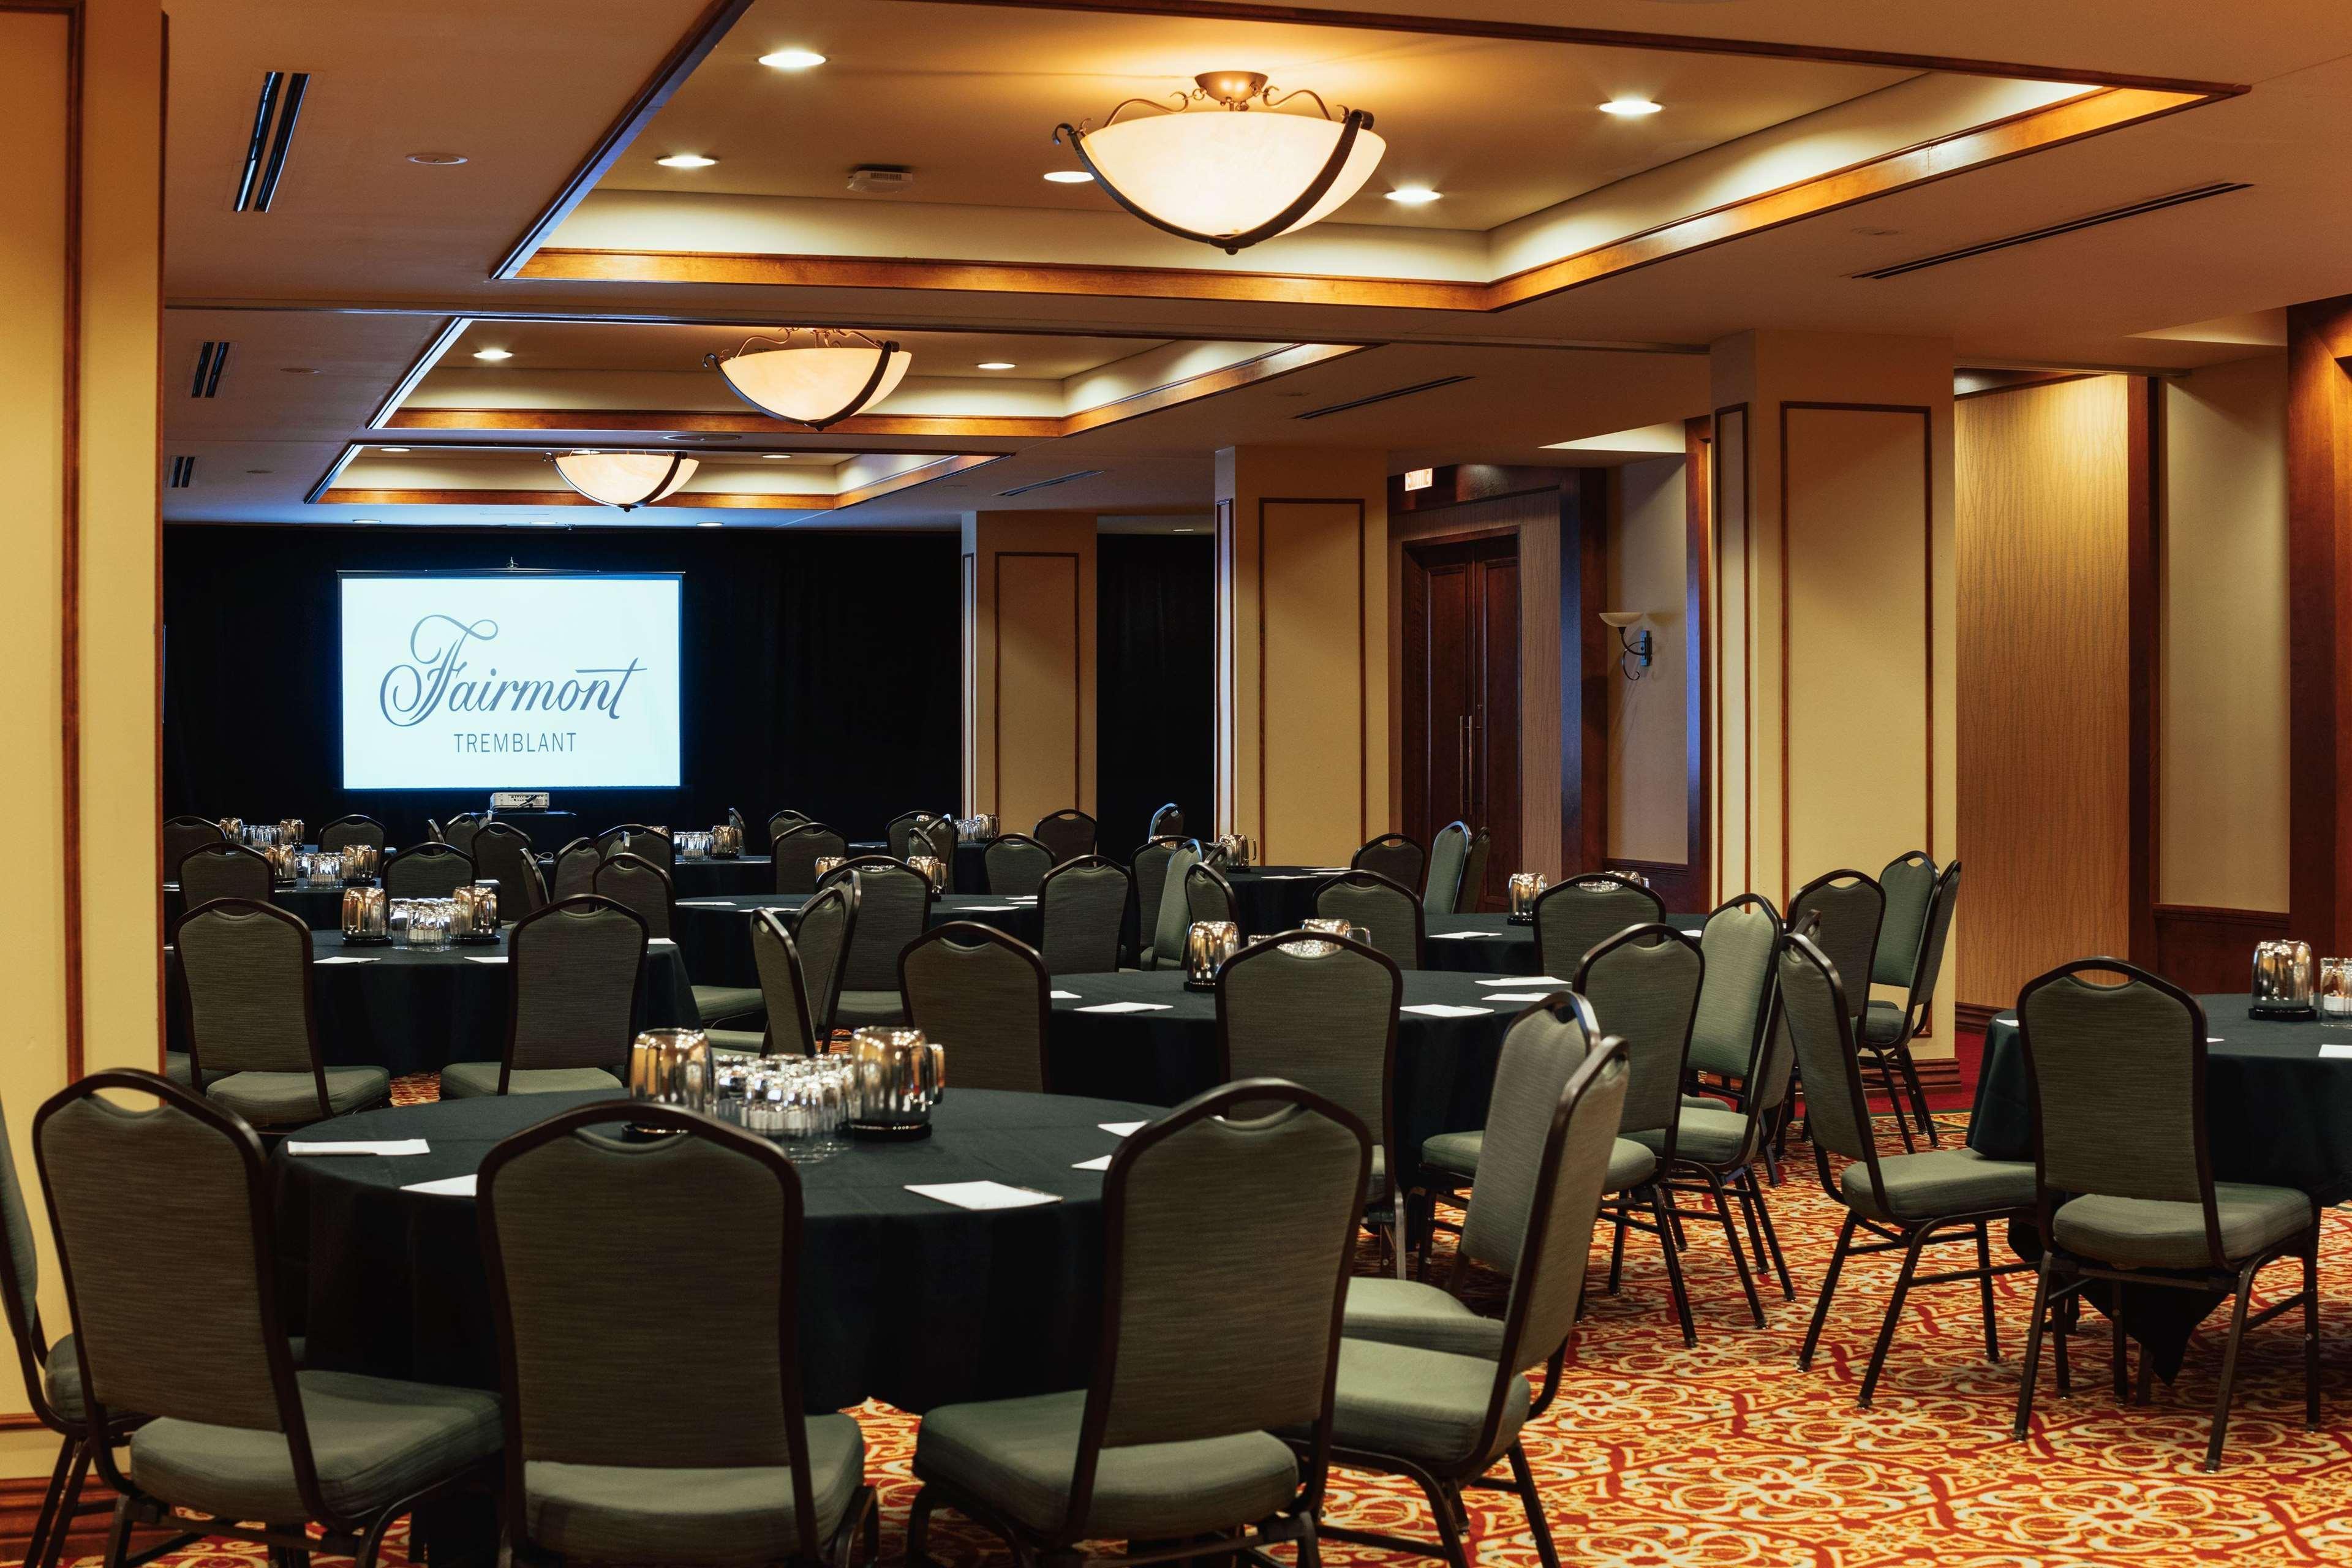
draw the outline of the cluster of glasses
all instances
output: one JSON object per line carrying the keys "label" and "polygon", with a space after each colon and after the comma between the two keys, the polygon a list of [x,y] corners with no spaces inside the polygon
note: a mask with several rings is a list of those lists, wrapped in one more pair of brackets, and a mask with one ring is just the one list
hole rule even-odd
{"label": "cluster of glasses", "polygon": [[454,934],[459,933],[461,916],[455,899],[394,899],[390,900],[388,921],[394,940],[418,951],[446,951]]}
{"label": "cluster of glasses", "polygon": [[341,851],[316,851],[299,850],[291,855],[294,883],[302,887],[328,887],[341,885],[346,875],[345,857]]}
{"label": "cluster of glasses", "polygon": [[223,823],[225,835],[249,847],[265,849],[283,845],[299,846],[302,841],[304,825],[297,818],[275,824],[258,823],[249,824],[232,818]]}
{"label": "cluster of glasses", "polygon": [[953,820],[960,841],[967,843],[984,843],[997,837],[999,832],[999,818],[993,815],[984,814]]}
{"label": "cluster of glasses", "polygon": [[699,861],[713,858],[714,835],[711,831],[680,831],[674,836],[674,846],[677,858],[684,861]]}
{"label": "cluster of glasses", "polygon": [[848,1146],[847,1124],[856,1112],[858,1098],[856,1068],[847,1057],[760,1057],[714,1052],[715,1117],[773,1142],[794,1163],[813,1163],[842,1152]]}

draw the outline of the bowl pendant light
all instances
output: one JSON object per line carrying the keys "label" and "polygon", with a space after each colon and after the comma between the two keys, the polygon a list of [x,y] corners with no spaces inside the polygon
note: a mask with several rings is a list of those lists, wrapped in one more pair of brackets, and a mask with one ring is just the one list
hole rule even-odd
{"label": "bowl pendant light", "polygon": [[[730,358],[706,354],[704,363],[719,372],[736,395],[765,415],[820,431],[888,397],[907,374],[913,356],[893,341],[878,341],[860,331],[821,329],[785,329],[782,339],[751,338]],[[754,351],[753,343],[771,345]]]}
{"label": "bowl pendant light", "polygon": [[[1220,247],[1229,254],[1268,238],[1306,227],[1335,210],[1362,189],[1385,151],[1369,111],[1343,109],[1338,115],[1311,89],[1282,93],[1261,72],[1223,71],[1201,74],[1194,91],[1172,93],[1173,105],[1156,116],[1118,121],[1117,116],[1132,103],[1163,108],[1153,100],[1131,98],[1115,106],[1098,129],[1064,122],[1054,138],[1071,146],[1088,173],[1127,212],[1171,234]],[[1312,98],[1321,115],[1274,112],[1277,106],[1297,98]],[[1223,110],[1193,108],[1213,103]]]}
{"label": "bowl pendant light", "polygon": [[681,488],[698,469],[698,460],[677,453],[637,452],[604,452],[583,450],[557,455],[551,459],[559,474],[572,489],[594,502],[625,511],[660,500]]}

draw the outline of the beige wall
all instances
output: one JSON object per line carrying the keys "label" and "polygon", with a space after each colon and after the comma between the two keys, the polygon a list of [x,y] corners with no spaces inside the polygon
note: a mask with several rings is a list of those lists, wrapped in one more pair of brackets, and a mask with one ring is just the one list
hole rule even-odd
{"label": "beige wall", "polygon": [[2158,883],[2158,903],[2280,912],[2288,908],[2288,664],[2284,359],[2274,353],[2201,369],[2165,384],[2166,493],[2163,534]]}
{"label": "beige wall", "polygon": [[1096,519],[1090,512],[992,511],[965,514],[963,528],[965,604],[965,810],[998,814],[1006,831],[1027,832],[1044,815],[1073,805],[1092,814],[1096,808]]}
{"label": "beige wall", "polygon": [[1687,563],[1685,458],[1664,458],[1625,465],[1620,470],[1608,546],[1608,608],[1643,611],[1653,641],[1654,663],[1639,682],[1615,678],[1610,681],[1608,805],[1608,848],[1611,858],[1682,865],[1687,861],[1688,805],[1685,721],[1687,706],[1685,605]]}

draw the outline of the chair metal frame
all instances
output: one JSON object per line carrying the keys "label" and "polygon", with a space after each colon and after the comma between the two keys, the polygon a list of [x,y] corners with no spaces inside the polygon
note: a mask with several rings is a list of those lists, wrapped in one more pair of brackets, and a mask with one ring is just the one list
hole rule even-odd
{"label": "chair metal frame", "polygon": [[512,924],[507,941],[509,974],[508,1020],[497,1094],[509,1094],[522,1002],[521,969],[527,940],[541,921],[559,915],[606,909],[628,916],[639,928],[639,949],[633,979],[628,1014],[618,1055],[607,1068],[625,1083],[628,1043],[642,1005],[649,928],[641,915],[628,906],[604,895],[589,894],[545,904]]}
{"label": "chair metal frame", "polygon": [[1039,1093],[1052,1093],[1051,1047],[1051,979],[1038,951],[1011,934],[976,921],[950,921],[929,929],[902,949],[898,959],[899,990],[910,1026],[919,1028],[923,1026],[917,1015],[915,994],[908,980],[908,960],[919,951],[934,943],[948,942],[959,947],[994,946],[1011,952],[1032,967],[1035,982]]}
{"label": "chair metal frame", "polygon": [[[1147,834],[1147,840],[1170,837],[1187,837],[1183,831],[1182,811],[1177,802],[1171,801],[1154,811],[1151,816]],[[1172,824],[1168,821],[1171,816],[1174,820]]]}

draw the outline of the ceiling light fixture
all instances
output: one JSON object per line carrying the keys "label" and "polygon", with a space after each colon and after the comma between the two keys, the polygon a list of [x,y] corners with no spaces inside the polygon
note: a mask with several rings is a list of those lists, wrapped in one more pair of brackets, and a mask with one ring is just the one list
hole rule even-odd
{"label": "ceiling light fixture", "polygon": [[814,68],[826,63],[827,56],[804,48],[786,48],[758,57],[758,63],[774,69],[797,71]]}
{"label": "ceiling light fixture", "polygon": [[984,371],[999,372],[1011,370],[1016,368],[1015,362],[999,361],[978,362],[976,368]]}
{"label": "ceiling light fixture", "polygon": [[417,153],[406,155],[406,161],[416,164],[431,166],[453,166],[466,164],[468,161],[467,156],[448,153]]}
{"label": "ceiling light fixture", "polygon": [[765,460],[789,460],[791,454],[776,452],[771,452],[761,455]]}
{"label": "ceiling light fixture", "polygon": [[716,521],[702,521],[698,523],[697,527],[707,528],[718,528],[723,526],[722,522]]}
{"label": "ceiling light fixture", "polygon": [[1628,97],[1612,100],[1597,106],[1601,112],[1622,118],[1634,118],[1644,117],[1661,112],[1663,105],[1652,100]]}
{"label": "ceiling light fixture", "polygon": [[387,454],[405,455],[411,452],[412,448],[405,447],[379,447],[378,451]]}
{"label": "ceiling light fixture", "polygon": [[709,156],[696,153],[675,153],[656,158],[656,163],[660,166],[677,169],[699,169],[714,166],[719,160]]}
{"label": "ceiling light fixture", "polygon": [[512,357],[511,351],[503,348],[487,347],[474,352],[471,356],[480,361],[495,363],[508,360]]}
{"label": "ceiling light fixture", "polygon": [[[751,338],[729,359],[707,353],[704,363],[720,373],[732,391],[745,403],[772,416],[820,431],[887,397],[906,374],[913,355],[893,341],[878,341],[858,331],[824,328],[785,328],[781,339]],[[754,351],[754,342],[769,345]]]}
{"label": "ceiling light fixture", "polygon": [[[1173,105],[1154,117],[1117,121],[1116,116],[1130,104],[1154,105],[1154,100],[1130,99],[1115,105],[1097,130],[1065,122],[1054,132],[1119,205],[1135,216],[1174,236],[1218,247],[1229,254],[1268,238],[1310,226],[1360,192],[1385,152],[1369,111],[1344,108],[1338,114],[1311,89],[1285,93],[1269,87],[1264,73],[1228,70],[1200,74],[1193,92],[1172,92]],[[1313,100],[1321,115],[1274,112],[1279,105],[1300,97]],[[1193,111],[1195,104],[1223,108]]]}
{"label": "ceiling light fixture", "polygon": [[1394,189],[1387,193],[1387,200],[1407,205],[1418,205],[1430,204],[1440,200],[1442,193],[1425,186],[1407,186]]}
{"label": "ceiling light fixture", "polygon": [[1058,169],[1045,172],[1042,178],[1051,183],[1071,184],[1094,182],[1096,176],[1084,170]]}
{"label": "ceiling light fixture", "polygon": [[561,477],[572,489],[593,501],[626,511],[658,500],[680,489],[699,467],[697,460],[685,455],[651,452],[604,452],[583,450],[551,456],[551,460]]}

